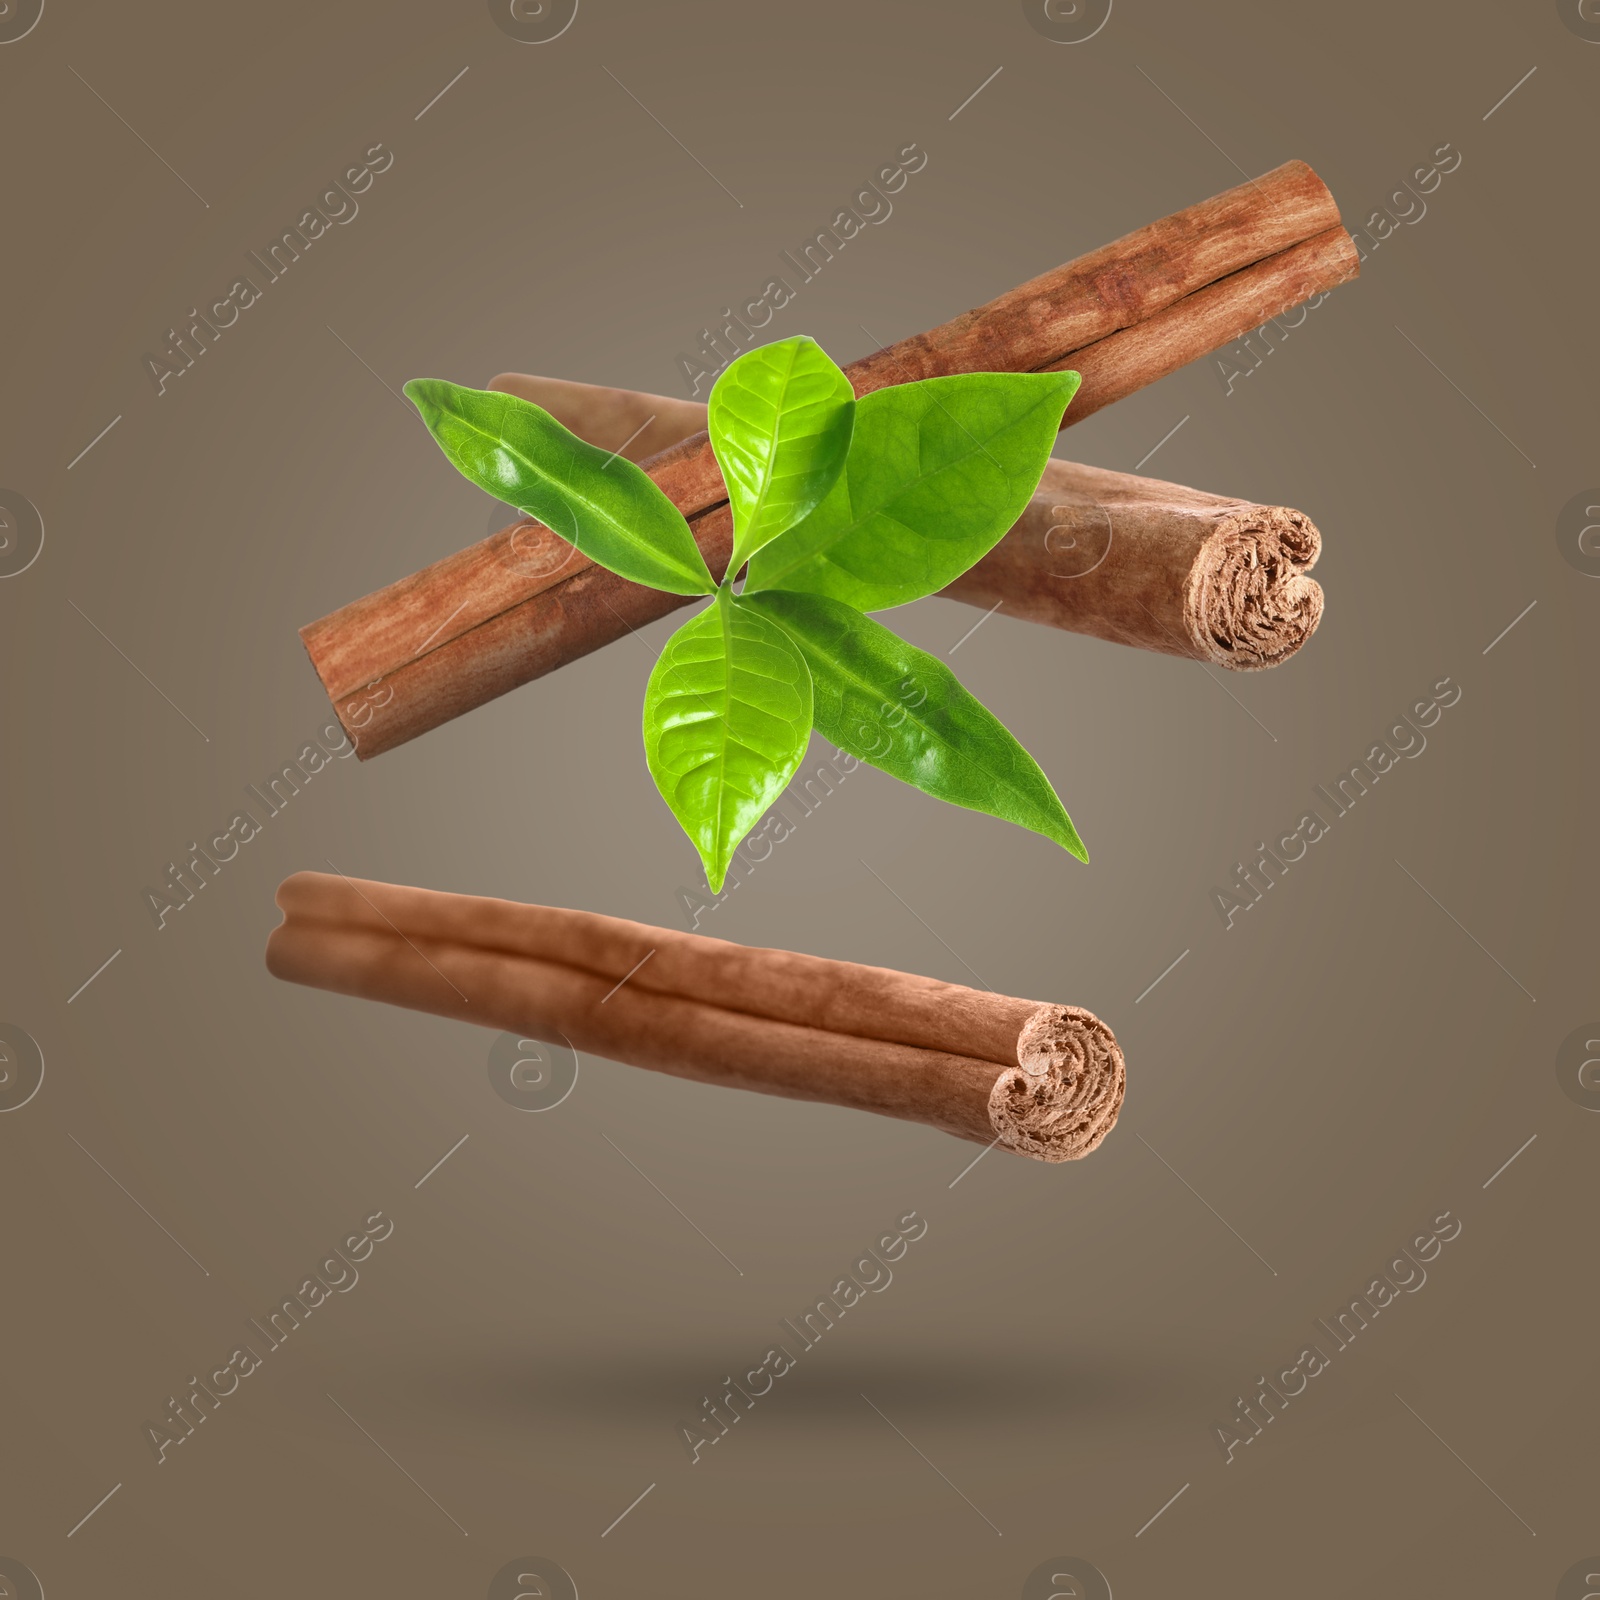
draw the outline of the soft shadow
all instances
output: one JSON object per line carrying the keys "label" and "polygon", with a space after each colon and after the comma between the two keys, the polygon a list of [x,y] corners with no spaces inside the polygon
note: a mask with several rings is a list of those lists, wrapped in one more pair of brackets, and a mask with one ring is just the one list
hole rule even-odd
{"label": "soft shadow", "polygon": [[[789,1339],[796,1366],[775,1383],[767,1398],[798,1418],[831,1425],[845,1415],[859,1416],[865,1393],[888,1414],[956,1423],[968,1420],[1079,1423],[1097,1416],[1122,1416],[1169,1407],[1191,1391],[1202,1362],[1173,1363],[1171,1354],[1107,1349],[1025,1353],[979,1351],[909,1356],[854,1352],[824,1336],[809,1351]],[[433,1366],[418,1363],[397,1375],[413,1398],[451,1411],[488,1414],[518,1425],[578,1422],[634,1426],[650,1415],[669,1422],[698,1410],[702,1396],[719,1394],[723,1376],[745,1377],[723,1357],[683,1352],[512,1351],[499,1349]],[[743,1365],[756,1367],[765,1351],[751,1350]]]}

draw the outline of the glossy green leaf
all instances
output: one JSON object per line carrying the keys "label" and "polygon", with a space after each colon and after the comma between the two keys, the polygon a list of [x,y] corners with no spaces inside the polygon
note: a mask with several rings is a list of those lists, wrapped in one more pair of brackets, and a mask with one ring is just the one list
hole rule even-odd
{"label": "glossy green leaf", "polygon": [[858,401],[846,468],[815,512],[758,552],[749,567],[747,590],[780,589],[825,594],[864,611],[893,607],[937,591],[967,570],[1002,538],[1026,506],[1043,472],[1067,404],[1079,385],[1078,373],[977,373],[929,379],[876,391]]}
{"label": "glossy green leaf", "polygon": [[947,666],[845,604],[822,596],[774,590],[745,596],[744,605],[776,621],[798,645],[812,676],[814,727],[843,750],[940,799],[1006,820],[1046,836],[1086,863],[1088,854],[1071,820],[1041,768],[998,719],[961,685]]}
{"label": "glossy green leaf", "polygon": [[720,891],[734,849],[788,784],[803,757],[811,732],[812,686],[804,658],[783,628],[722,588],[713,604],[680,628],[668,642],[648,682],[642,723],[647,761],[657,787],[700,853],[712,892]]}
{"label": "glossy green leaf", "polygon": [[729,493],[735,536],[730,572],[735,574],[751,555],[813,511],[834,484],[844,466],[852,432],[855,401],[849,380],[814,340],[800,335],[748,351],[736,359],[717,379],[709,399],[708,430]]}
{"label": "glossy green leaf", "polygon": [[506,393],[468,389],[440,379],[408,381],[404,389],[445,454],[463,475],[495,497],[540,519],[592,560],[633,582],[677,594],[712,593],[716,587],[684,517],[645,473],[624,458],[583,442],[541,407]]}

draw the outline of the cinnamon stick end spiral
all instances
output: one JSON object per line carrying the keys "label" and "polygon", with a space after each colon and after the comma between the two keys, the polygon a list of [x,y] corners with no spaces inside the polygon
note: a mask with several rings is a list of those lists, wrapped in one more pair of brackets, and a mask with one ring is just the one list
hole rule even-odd
{"label": "cinnamon stick end spiral", "polygon": [[1248,505],[1223,520],[1201,548],[1185,584],[1183,610],[1185,624],[1201,658],[1234,670],[1258,670],[1276,665],[1299,650],[1320,623],[1324,604],[1321,586],[1306,575],[1320,554],[1321,536],[1314,524],[1301,512],[1285,507]]}
{"label": "cinnamon stick end spiral", "polygon": [[1018,1040],[1018,1067],[1003,1070],[991,1091],[988,1104],[990,1121],[1002,1146],[1016,1153],[1052,1163],[1079,1159],[1093,1151],[1113,1128],[1125,1094],[1125,1059],[1110,1028],[1091,1012],[1075,1006],[1043,1005],[1025,1023]]}

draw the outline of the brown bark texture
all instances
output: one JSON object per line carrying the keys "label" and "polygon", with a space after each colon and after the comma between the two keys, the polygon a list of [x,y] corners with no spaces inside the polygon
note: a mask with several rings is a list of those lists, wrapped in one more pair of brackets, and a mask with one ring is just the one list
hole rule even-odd
{"label": "brown bark texture", "polygon": [[[844,369],[858,395],[892,384],[967,371],[1079,370],[1084,380],[1063,421],[1068,426],[1309,297],[1356,276],[1358,259],[1329,190],[1307,165],[1295,161],[1147,226],[1041,276],[938,328],[877,351]],[[593,564],[550,530],[525,520],[304,627],[301,637],[337,713],[363,760],[406,741],[672,610],[682,599],[632,585]],[[713,574],[722,574],[732,549],[725,489],[708,439],[700,432],[649,457],[645,469],[690,520]]]}
{"label": "brown bark texture", "polygon": [[283,881],[276,898],[285,918],[267,940],[267,968],[281,979],[479,1024],[696,1081],[877,1112],[1050,1163],[1080,1158],[1098,1146],[1115,1123],[1126,1085],[1123,1056],[1110,1029],[1088,1010],[998,995],[911,974],[787,951],[756,948],[593,914],[302,871]]}

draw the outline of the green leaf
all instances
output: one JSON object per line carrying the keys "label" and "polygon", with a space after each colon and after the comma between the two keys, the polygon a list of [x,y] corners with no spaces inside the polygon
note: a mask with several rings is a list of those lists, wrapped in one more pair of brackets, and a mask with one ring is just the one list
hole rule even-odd
{"label": "green leaf", "polygon": [[786,630],[804,655],[813,683],[815,728],[842,749],[937,798],[1018,824],[1049,838],[1086,863],[1088,854],[1071,820],[1038,764],[989,710],[970,694],[940,660],[911,646],[884,627],[837,600],[795,592],[771,591],[745,596],[742,604],[772,618]]}
{"label": "green leaf", "polygon": [[716,587],[684,517],[645,473],[626,459],[585,443],[540,407],[509,394],[465,388],[443,380],[423,379],[409,381],[404,388],[446,456],[463,475],[495,497],[537,517],[593,561],[634,582],[676,594],[710,594]]}
{"label": "green leaf", "polygon": [[1027,504],[1044,470],[1066,406],[1079,385],[1077,372],[1028,374],[977,373],[929,379],[875,391],[857,402],[853,436],[844,473],[812,514],[762,550],[750,564],[747,589],[804,591],[826,595],[865,611],[893,607],[937,591],[967,570],[1003,537]]}
{"label": "green leaf", "polygon": [[752,350],[737,358],[716,381],[709,399],[707,428],[728,489],[736,534],[729,574],[736,573],[753,553],[812,512],[840,476],[849,448],[856,402],[848,379],[814,340],[800,335]]}
{"label": "green leaf", "polygon": [[712,605],[684,625],[669,640],[648,680],[642,726],[648,765],[657,787],[700,853],[711,891],[720,892],[732,852],[790,781],[806,750],[811,728],[812,686],[805,660],[784,630],[723,588]]}

